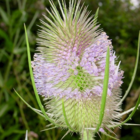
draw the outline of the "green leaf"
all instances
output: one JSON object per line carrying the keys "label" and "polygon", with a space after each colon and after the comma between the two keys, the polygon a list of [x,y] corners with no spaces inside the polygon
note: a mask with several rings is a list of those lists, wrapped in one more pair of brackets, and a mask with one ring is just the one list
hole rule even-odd
{"label": "green leaf", "polygon": [[7,102],[5,103],[0,105],[0,117],[4,116],[4,113],[5,115],[7,111],[10,110],[11,107],[9,103]]}
{"label": "green leaf", "polygon": [[11,52],[13,48],[13,44],[11,40],[10,39],[8,34],[5,33],[7,32],[4,32],[1,28],[0,30],[0,37],[2,37],[5,41],[5,47],[8,52]]}
{"label": "green leaf", "polygon": [[4,81],[1,71],[0,73],[0,87],[3,87],[4,85]]}
{"label": "green leaf", "polygon": [[[17,32],[18,29],[19,31],[22,27],[24,22],[26,22],[26,14],[22,12],[20,11],[22,10],[15,10],[15,12],[14,10],[12,14],[9,23],[10,21],[10,25],[12,29],[11,32],[11,37],[14,38],[15,38],[15,36]],[[18,38],[20,38],[18,35],[17,38],[19,40]]]}
{"label": "green leaf", "polygon": [[9,88],[9,89],[12,88],[13,88],[14,84],[15,86],[16,80],[14,76],[15,75],[10,75],[8,79],[5,84],[5,86]]}
{"label": "green leaf", "polygon": [[1,134],[0,138],[2,139],[0,140],[5,140],[7,138],[12,134],[13,134],[14,131],[18,129],[19,126],[17,125],[13,125],[15,126],[12,126],[8,129],[2,134]]}
{"label": "green leaf", "polygon": [[[6,113],[7,115],[7,112],[12,110],[12,112],[15,105],[16,101],[15,103],[15,100],[11,100],[5,101],[4,99],[4,102],[0,104],[0,121],[2,116],[3,118],[5,115]],[[4,94],[6,92],[4,89]],[[9,95],[8,94],[8,96],[9,96]],[[6,97],[5,96],[5,98],[6,98]]]}
{"label": "green leaf", "polygon": [[0,7],[0,14],[5,24],[8,25],[10,24],[9,21],[7,13],[1,8],[3,7]]}
{"label": "green leaf", "polygon": [[109,47],[108,46],[106,57],[106,63],[105,72],[103,86],[103,90],[101,102],[101,106],[99,118],[99,122],[95,130],[95,132],[98,132],[100,127],[101,126],[104,115],[104,113],[106,102],[107,92],[108,88],[109,74],[109,67],[110,53]]}

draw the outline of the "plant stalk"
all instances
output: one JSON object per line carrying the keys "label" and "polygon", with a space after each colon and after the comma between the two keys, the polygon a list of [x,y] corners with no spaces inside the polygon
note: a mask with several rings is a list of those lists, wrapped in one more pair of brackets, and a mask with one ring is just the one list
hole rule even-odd
{"label": "plant stalk", "polygon": [[81,134],[81,140],[94,140],[94,135],[93,131],[89,130],[83,130]]}

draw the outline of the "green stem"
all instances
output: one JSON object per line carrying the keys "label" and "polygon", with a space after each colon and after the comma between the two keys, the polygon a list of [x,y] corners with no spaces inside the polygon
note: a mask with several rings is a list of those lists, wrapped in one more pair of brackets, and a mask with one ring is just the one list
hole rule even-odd
{"label": "green stem", "polygon": [[94,135],[93,131],[89,130],[83,130],[82,134],[81,135],[81,140],[94,140]]}

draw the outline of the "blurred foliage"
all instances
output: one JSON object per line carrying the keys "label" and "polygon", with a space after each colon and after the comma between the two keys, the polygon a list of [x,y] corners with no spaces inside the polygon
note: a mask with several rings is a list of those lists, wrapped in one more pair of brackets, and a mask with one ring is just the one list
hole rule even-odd
{"label": "blurred foliage", "polygon": [[[29,130],[29,140],[35,140],[39,139],[44,140],[59,140],[63,136],[66,131],[58,129],[53,129],[48,131],[40,132],[40,130],[43,130],[48,123],[48,122],[41,118],[31,110],[18,98],[14,92],[13,88],[15,88],[25,100],[33,106],[33,107],[38,108],[34,95],[30,79],[27,60],[26,47],[25,43],[24,28],[23,24],[26,23],[30,44],[31,50],[31,54],[33,55],[36,47],[36,43],[37,25],[39,25],[39,19],[42,18],[42,14],[46,14],[45,7],[50,8],[49,0],[0,0],[0,140],[17,140],[24,139],[26,130]],[[101,24],[101,28],[108,34],[113,43],[114,49],[116,52],[119,62],[121,59],[121,68],[125,71],[124,76],[124,83],[122,87],[122,93],[123,95],[128,86],[132,76],[136,57],[138,33],[140,29],[140,7],[134,8],[130,1],[130,0],[80,0],[86,4],[84,5],[89,5],[88,9],[91,10],[91,14],[94,14],[97,8],[100,7],[98,22]],[[123,126],[121,130],[121,140],[134,139],[140,139],[140,134],[139,136],[140,129],[139,127],[129,126]],[[139,65],[136,78],[132,89],[128,97],[133,97],[135,93],[139,87],[140,79],[140,67]],[[140,124],[140,111],[137,111],[130,123],[136,123]],[[69,140],[77,140],[78,136],[74,133],[72,137],[69,133],[64,139]],[[55,0],[55,4],[58,6],[57,0]],[[123,107],[127,106],[125,101]]]}

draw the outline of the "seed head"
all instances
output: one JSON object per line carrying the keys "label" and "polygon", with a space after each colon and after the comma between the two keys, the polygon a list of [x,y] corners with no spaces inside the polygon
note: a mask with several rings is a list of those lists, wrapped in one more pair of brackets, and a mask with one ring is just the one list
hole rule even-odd
{"label": "seed head", "polygon": [[[117,59],[110,40],[106,33],[98,29],[100,25],[97,25],[97,18],[93,18],[87,10],[88,7],[80,6],[80,1],[77,2],[73,0],[69,1],[69,8],[67,8],[65,3],[62,0],[62,4],[58,1],[61,13],[59,13],[53,2],[50,2],[51,6],[51,12],[47,10],[48,14],[51,18],[44,15],[46,22],[41,20],[42,25],[40,28],[38,35],[38,41],[39,47],[36,49],[40,52],[34,54],[34,60],[32,64],[36,86],[39,94],[43,96],[45,100],[49,99],[46,104],[47,112],[54,121],[62,125],[66,128],[68,128],[65,116],[67,116],[67,120],[70,125],[72,130],[76,132],[82,132],[86,128],[91,127],[96,128],[99,118],[101,99],[103,88],[103,84],[106,61],[106,54],[108,46],[110,50],[110,57],[109,80],[106,104],[105,108],[104,117],[101,125],[101,129],[105,128],[109,125],[115,123],[111,120],[116,120],[120,119],[115,117],[121,109],[119,104],[120,98],[120,87],[122,83],[123,71],[119,70],[120,62],[117,66],[116,61]],[[65,115],[64,113],[64,107],[65,109]]]}

